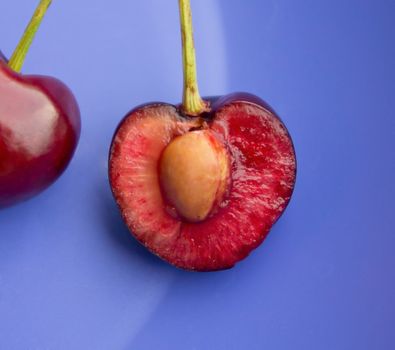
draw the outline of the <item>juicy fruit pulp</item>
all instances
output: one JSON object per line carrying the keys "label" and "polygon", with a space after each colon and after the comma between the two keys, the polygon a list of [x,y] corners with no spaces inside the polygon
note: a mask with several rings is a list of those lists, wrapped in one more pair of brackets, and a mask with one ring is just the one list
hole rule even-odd
{"label": "juicy fruit pulp", "polygon": [[0,54],[0,207],[10,205],[35,195],[53,183],[63,171],[71,159],[79,139],[80,129],[80,117],[78,105],[70,90],[61,82],[51,77],[22,75],[11,70]]}
{"label": "juicy fruit pulp", "polygon": [[[292,142],[284,125],[271,109],[257,97],[247,94],[235,94],[212,102],[212,111],[199,118],[189,118],[181,115],[177,107],[166,104],[153,104],[135,109],[124,118],[115,134],[111,149],[109,167],[111,187],[124,219],[134,236],[154,253],[174,265],[186,269],[204,271],[230,268],[238,261],[244,258],[263,241],[271,227],[283,212],[291,196],[295,182],[296,162]],[[206,172],[202,164],[205,158],[207,167]]]}

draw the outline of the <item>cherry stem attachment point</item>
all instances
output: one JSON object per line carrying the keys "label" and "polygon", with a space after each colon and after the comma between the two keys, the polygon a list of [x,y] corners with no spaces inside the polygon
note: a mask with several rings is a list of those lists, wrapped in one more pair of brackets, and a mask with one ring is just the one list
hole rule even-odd
{"label": "cherry stem attachment point", "polygon": [[27,26],[23,35],[11,57],[8,64],[10,68],[17,72],[20,72],[22,68],[24,62],[28,51],[31,45],[37,31],[46,13],[46,12],[52,1],[53,0],[41,0],[37,7],[28,25]]}
{"label": "cherry stem attachment point", "polygon": [[183,64],[184,83],[183,92],[183,98],[182,109],[185,114],[192,116],[197,116],[204,112],[209,111],[209,103],[203,100],[200,96],[197,81],[196,59],[193,35],[192,16],[191,11],[190,0],[179,0],[179,4],[181,27],[182,42]]}

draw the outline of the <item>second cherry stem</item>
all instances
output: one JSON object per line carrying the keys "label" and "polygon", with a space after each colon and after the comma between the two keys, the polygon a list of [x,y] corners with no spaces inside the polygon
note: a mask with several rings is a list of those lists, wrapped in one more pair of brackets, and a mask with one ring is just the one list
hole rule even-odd
{"label": "second cherry stem", "polygon": [[8,64],[10,68],[17,72],[20,72],[22,68],[24,62],[28,51],[46,12],[52,1],[53,0],[41,0],[37,7],[23,35],[10,59]]}
{"label": "second cherry stem", "polygon": [[191,116],[196,116],[208,110],[208,103],[203,100],[200,96],[197,81],[196,59],[193,35],[192,16],[191,11],[190,0],[179,0],[182,42],[183,62],[184,83],[183,92],[183,101],[182,108],[184,113]]}

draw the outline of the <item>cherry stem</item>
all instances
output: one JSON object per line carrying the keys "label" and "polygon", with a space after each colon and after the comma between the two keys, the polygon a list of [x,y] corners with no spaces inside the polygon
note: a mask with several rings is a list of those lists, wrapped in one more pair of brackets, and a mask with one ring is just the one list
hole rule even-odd
{"label": "cherry stem", "polygon": [[209,104],[200,97],[197,81],[196,59],[193,35],[192,16],[191,11],[190,0],[179,0],[182,42],[183,64],[184,83],[183,92],[183,100],[182,109],[185,114],[192,116],[197,116],[200,114],[209,110]]}
{"label": "cherry stem", "polygon": [[28,51],[31,45],[37,31],[43,19],[46,12],[52,1],[53,0],[41,0],[37,7],[28,25],[27,26],[23,35],[11,57],[8,64],[10,68],[17,72],[20,72],[22,68],[24,62]]}

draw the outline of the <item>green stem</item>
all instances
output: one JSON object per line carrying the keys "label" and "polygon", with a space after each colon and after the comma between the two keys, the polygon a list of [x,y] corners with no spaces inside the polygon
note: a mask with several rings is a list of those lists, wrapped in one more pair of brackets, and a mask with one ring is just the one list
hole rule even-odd
{"label": "green stem", "polygon": [[204,101],[200,96],[197,81],[196,61],[193,34],[192,18],[190,0],[179,0],[182,41],[183,63],[184,82],[183,95],[183,101],[182,108],[185,113],[191,116],[197,116],[203,112],[208,111],[208,102]]}
{"label": "green stem", "polygon": [[53,0],[41,0],[37,7],[24,33],[8,63],[9,67],[15,71],[20,73],[27,54],[35,35],[41,23],[46,12],[52,1]]}

